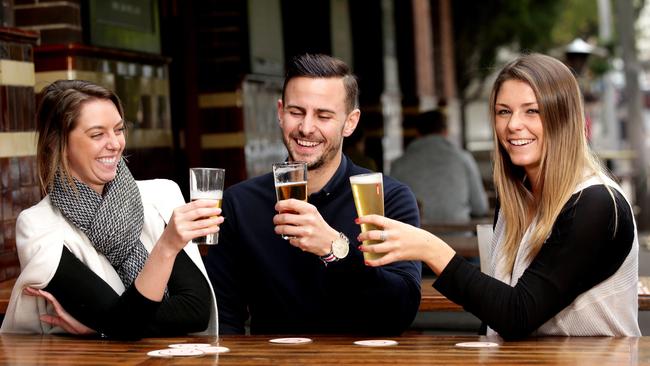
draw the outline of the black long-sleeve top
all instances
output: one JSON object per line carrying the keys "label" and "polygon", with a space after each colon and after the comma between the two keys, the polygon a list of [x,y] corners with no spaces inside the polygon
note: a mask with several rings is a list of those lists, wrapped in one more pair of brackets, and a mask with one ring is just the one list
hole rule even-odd
{"label": "black long-sleeve top", "polygon": [[442,272],[434,285],[441,293],[476,316],[506,339],[522,338],[530,334],[569,305],[580,295],[609,277],[619,269],[631,250],[635,233],[631,209],[622,195],[612,188],[616,204],[616,215],[612,198],[604,185],[594,185],[574,194],[564,206],[553,227],[549,237],[514,287],[482,273],[473,265],[456,255]]}
{"label": "black long-sleeve top", "polygon": [[[337,171],[321,191],[310,194],[309,199],[329,225],[349,238],[351,247],[347,257],[326,267],[317,256],[294,247],[274,232],[274,221],[276,197],[272,174],[267,174],[230,187],[224,192],[223,213],[226,220],[221,226],[219,245],[210,247],[205,264],[219,304],[219,331],[223,334],[244,334],[244,325],[250,314],[250,331],[255,334],[298,334],[321,333],[374,334],[399,334],[410,325],[418,310],[420,298],[421,263],[414,261],[404,261],[377,268],[365,266],[362,253],[357,248],[360,243],[356,241],[361,227],[353,222],[357,216],[349,181],[351,175],[370,172],[355,165],[345,155]],[[385,215],[419,227],[419,217],[415,199],[408,187],[388,177],[384,177]]]}
{"label": "black long-sleeve top", "polygon": [[139,293],[134,284],[128,287],[120,296],[102,279],[77,258],[64,245],[59,264],[52,279],[44,289],[52,294],[69,314],[85,325],[100,333],[112,338],[133,339],[155,336],[173,336],[206,330],[210,318],[211,304],[211,295],[209,285],[206,279],[184,250],[177,255],[167,287],[169,296],[160,302],[150,300]]}

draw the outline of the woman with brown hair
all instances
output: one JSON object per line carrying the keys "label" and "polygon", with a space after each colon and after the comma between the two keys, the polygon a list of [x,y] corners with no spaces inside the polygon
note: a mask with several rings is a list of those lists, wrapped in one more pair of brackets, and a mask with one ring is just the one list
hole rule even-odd
{"label": "woman with brown hair", "polygon": [[216,302],[196,245],[187,245],[194,238],[217,232],[223,219],[212,201],[199,200],[186,205],[177,184],[167,180],[135,181],[122,157],[125,146],[125,124],[121,102],[112,91],[85,81],[60,80],[45,88],[37,115],[37,159],[39,178],[45,197],[37,204],[19,214],[16,226],[16,244],[21,267],[2,326],[1,332],[99,334],[111,337],[134,339],[146,336],[179,335],[194,332],[217,334]]}
{"label": "woman with brown hair", "polygon": [[586,140],[583,105],[577,81],[566,66],[554,58],[538,54],[523,55],[506,65],[499,74],[493,86],[489,104],[494,131],[494,180],[500,205],[497,209],[487,276],[460,257],[444,242],[428,232],[379,216],[360,217],[358,222],[376,224],[384,229],[361,234],[358,240],[383,239],[384,243],[361,247],[362,251],[386,254],[379,260],[367,261],[367,265],[378,266],[400,260],[422,260],[439,276],[434,285],[440,292],[478,317],[489,326],[488,333],[496,332],[505,338],[521,338],[529,335],[618,336],[640,336],[637,318],[638,246],[637,231],[630,205],[617,184],[610,179],[590,151]]}

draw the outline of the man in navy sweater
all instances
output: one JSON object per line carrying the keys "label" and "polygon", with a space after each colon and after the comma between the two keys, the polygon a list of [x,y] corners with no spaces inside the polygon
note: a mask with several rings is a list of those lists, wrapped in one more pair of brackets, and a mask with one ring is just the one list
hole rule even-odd
{"label": "man in navy sweater", "polygon": [[[225,221],[221,226],[219,245],[210,247],[205,263],[216,294],[219,313],[220,330],[221,334],[244,334],[246,321],[250,318],[250,331],[254,334],[292,334],[335,333],[381,335],[395,335],[404,331],[411,323],[418,309],[420,298],[421,266],[419,262],[406,261],[376,268],[366,266],[361,252],[357,249],[360,226],[355,223],[356,213],[348,177],[370,171],[353,164],[342,152],[342,140],[353,132],[360,118],[357,81],[343,61],[327,56],[307,54],[294,58],[288,68],[282,96],[277,105],[279,122],[289,161],[304,161],[308,163],[308,202],[291,199],[277,202],[272,173],[253,178],[233,186],[225,191],[222,208]],[[385,216],[419,227],[418,210],[414,196],[408,187],[388,177],[384,177]],[[284,241],[282,234],[293,238]]]}

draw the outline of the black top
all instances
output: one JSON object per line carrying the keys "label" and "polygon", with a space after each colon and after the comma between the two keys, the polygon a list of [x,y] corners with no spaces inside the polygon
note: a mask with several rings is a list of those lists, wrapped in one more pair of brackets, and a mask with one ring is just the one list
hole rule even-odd
{"label": "black top", "polygon": [[[350,252],[346,258],[325,266],[317,256],[294,247],[275,233],[272,219],[275,214],[276,196],[272,174],[256,177],[231,187],[224,192],[223,214],[226,219],[221,226],[219,245],[211,246],[205,259],[207,270],[218,300],[220,332],[224,334],[244,333],[244,323],[251,314],[250,329],[253,334],[301,334],[316,333],[399,334],[409,326],[417,312],[420,299],[421,264],[417,261],[404,261],[378,268],[365,267],[362,253],[357,248],[360,244],[356,239],[361,227],[353,222],[357,216],[349,181],[351,175],[370,172],[353,164],[347,157],[343,157],[341,164],[334,175],[321,191],[309,195],[309,202],[317,207],[324,220],[336,230],[344,233],[350,240]],[[419,227],[419,217],[415,199],[408,187],[384,175],[385,215]]]}
{"label": "black top", "polygon": [[207,329],[211,310],[211,296],[208,282],[198,268],[183,250],[177,255],[167,287],[169,296],[161,302],[152,301],[141,295],[133,284],[127,288],[120,297],[107,283],[77,258],[64,245],[60,262],[55,274],[44,290],[50,292],[60,303],[66,311],[83,324],[109,337],[131,339],[138,339],[143,337],[183,335],[192,332],[199,332]]}
{"label": "black top", "polygon": [[442,294],[479,318],[506,339],[522,338],[530,334],[569,305],[580,295],[609,277],[617,271],[631,250],[634,238],[634,223],[629,205],[618,191],[611,189],[616,201],[617,217],[611,195],[604,185],[594,185],[574,194],[563,208],[554,225],[550,235],[514,287],[482,273],[473,265],[456,255],[433,284]]}

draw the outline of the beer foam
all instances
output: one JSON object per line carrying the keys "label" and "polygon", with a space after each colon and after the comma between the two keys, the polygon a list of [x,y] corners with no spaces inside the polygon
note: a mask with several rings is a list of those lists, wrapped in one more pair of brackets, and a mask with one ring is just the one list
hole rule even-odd
{"label": "beer foam", "polygon": [[204,199],[213,200],[218,200],[222,199],[223,194],[223,190],[216,190],[214,191],[192,191],[190,192],[190,196],[192,200]]}
{"label": "beer foam", "polygon": [[300,185],[302,184],[307,185],[307,181],[299,181],[295,182],[289,182],[277,183],[276,181],[275,185],[276,187],[280,187],[294,185]]}
{"label": "beer foam", "polygon": [[382,173],[366,173],[368,174],[363,174],[351,176],[349,179],[351,184],[373,184],[382,183]]}

